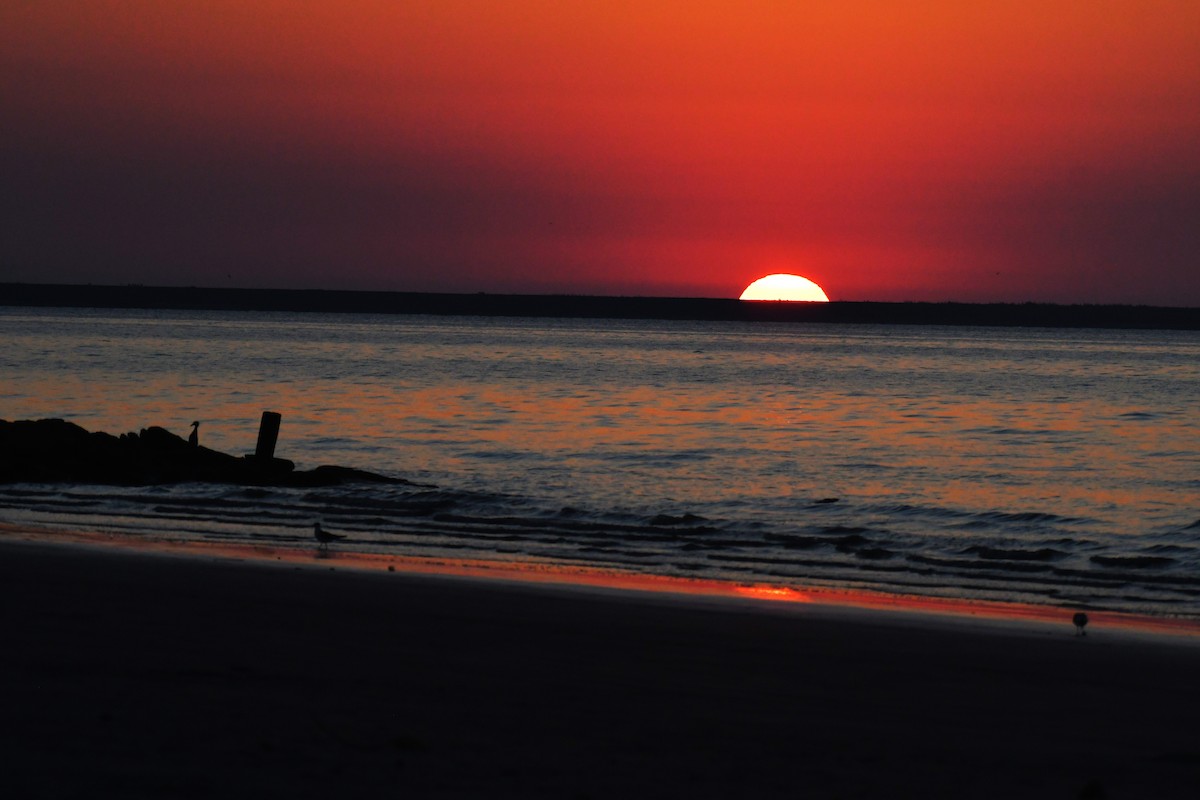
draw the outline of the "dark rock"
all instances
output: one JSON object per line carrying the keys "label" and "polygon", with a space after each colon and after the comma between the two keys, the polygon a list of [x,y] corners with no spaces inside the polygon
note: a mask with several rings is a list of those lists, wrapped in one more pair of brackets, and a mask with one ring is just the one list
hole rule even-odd
{"label": "dark rock", "polygon": [[325,486],[356,482],[408,484],[408,481],[345,467],[325,466],[308,471],[296,471],[292,462],[280,458],[262,459],[251,456],[240,458],[203,447],[191,446],[185,439],[157,426],[117,437],[101,432],[90,432],[75,424],[59,419],[0,421],[0,483],[88,483],[114,485],[148,485],[187,482],[221,483],[254,486]]}
{"label": "dark rock", "polygon": [[306,472],[297,472],[292,475],[293,481],[290,485],[301,486],[321,486],[336,485],[348,483],[384,483],[409,482],[358,469],[332,465],[323,465]]}

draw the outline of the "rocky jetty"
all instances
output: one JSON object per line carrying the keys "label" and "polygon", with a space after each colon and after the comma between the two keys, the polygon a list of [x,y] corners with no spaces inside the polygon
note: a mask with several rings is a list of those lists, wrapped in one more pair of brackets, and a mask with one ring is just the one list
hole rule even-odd
{"label": "rocky jetty", "polygon": [[321,466],[311,470],[296,470],[292,462],[281,458],[238,457],[193,444],[158,426],[116,436],[102,432],[90,432],[76,424],[59,419],[0,421],[0,483],[85,483],[115,485],[150,485],[189,482],[221,483],[239,485],[307,487],[363,482],[407,484],[404,480],[346,467]]}

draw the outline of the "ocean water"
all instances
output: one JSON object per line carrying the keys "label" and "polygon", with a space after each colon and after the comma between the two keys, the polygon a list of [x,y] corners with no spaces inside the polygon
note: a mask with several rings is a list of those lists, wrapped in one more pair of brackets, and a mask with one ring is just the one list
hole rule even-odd
{"label": "ocean water", "polygon": [[304,468],[330,463],[379,471],[425,485],[268,489],[187,484],[159,487],[0,485],[0,521],[118,531],[132,535],[312,548],[312,521],[348,535],[342,549],[403,555],[553,563],[791,587],[826,586],[909,594],[1088,607],[1200,619],[1200,334],[1191,332],[822,325],[0,308],[0,419],[61,418],[115,434],[158,424],[184,436],[197,418],[203,445],[237,454],[253,451],[262,410],[283,414],[277,454]]}

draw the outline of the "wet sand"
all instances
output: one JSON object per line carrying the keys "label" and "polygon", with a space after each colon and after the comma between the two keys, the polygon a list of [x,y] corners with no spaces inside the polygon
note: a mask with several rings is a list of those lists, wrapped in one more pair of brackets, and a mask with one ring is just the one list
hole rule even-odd
{"label": "wet sand", "polygon": [[0,580],[4,636],[1,795],[15,797],[693,797],[1104,797],[1192,797],[1200,781],[1200,736],[1197,732],[1200,644],[1195,637],[1131,632],[1094,623],[1086,637],[1075,637],[1067,614],[1061,624],[944,617],[913,612],[757,601],[347,568],[338,558],[276,563],[13,540],[0,540]]}

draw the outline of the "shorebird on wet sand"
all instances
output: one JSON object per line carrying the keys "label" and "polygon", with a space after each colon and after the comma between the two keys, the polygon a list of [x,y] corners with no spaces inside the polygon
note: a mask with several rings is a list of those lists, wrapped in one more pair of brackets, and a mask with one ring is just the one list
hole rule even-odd
{"label": "shorebird on wet sand", "polygon": [[314,524],[314,536],[319,543],[318,550],[327,550],[330,542],[346,539],[346,536],[332,533],[324,530],[319,521]]}
{"label": "shorebird on wet sand", "polygon": [[1086,636],[1085,628],[1088,623],[1088,616],[1082,612],[1076,612],[1073,617],[1073,622],[1077,630],[1077,635],[1081,635]]}

